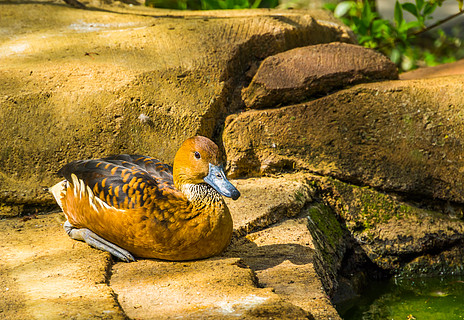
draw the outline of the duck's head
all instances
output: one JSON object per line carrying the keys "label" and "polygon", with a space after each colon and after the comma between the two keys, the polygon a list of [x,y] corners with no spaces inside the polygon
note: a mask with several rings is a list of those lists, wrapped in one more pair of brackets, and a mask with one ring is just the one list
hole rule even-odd
{"label": "duck's head", "polygon": [[214,142],[207,138],[202,136],[196,136],[186,140],[177,152],[174,161],[173,170],[174,184],[179,190],[183,190],[183,186],[188,185],[208,184],[220,194],[224,196],[229,197],[235,200],[239,198],[240,192],[228,181],[220,163],[219,147]]}

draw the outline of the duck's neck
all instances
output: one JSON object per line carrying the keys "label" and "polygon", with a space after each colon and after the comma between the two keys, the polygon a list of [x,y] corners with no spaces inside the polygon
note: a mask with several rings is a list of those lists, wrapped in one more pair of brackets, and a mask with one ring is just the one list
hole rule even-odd
{"label": "duck's neck", "polygon": [[184,184],[180,186],[180,190],[184,193],[188,200],[194,204],[202,205],[206,205],[215,203],[223,201],[222,196],[214,189],[206,183],[199,184]]}

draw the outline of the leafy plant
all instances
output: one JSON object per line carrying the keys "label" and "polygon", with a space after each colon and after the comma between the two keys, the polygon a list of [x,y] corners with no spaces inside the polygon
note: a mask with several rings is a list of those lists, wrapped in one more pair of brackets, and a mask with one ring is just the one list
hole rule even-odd
{"label": "leafy plant", "polygon": [[[344,1],[338,4],[328,5],[327,8],[333,11],[334,15],[342,19],[353,31],[357,35],[359,44],[382,52],[398,65],[401,71],[409,70],[421,65],[434,65],[440,63],[454,61],[464,56],[464,51],[461,47],[461,40],[457,37],[447,35],[441,30],[429,31],[443,22],[443,20],[428,27],[427,22],[432,19],[432,15],[438,6],[442,5],[445,0],[417,0],[413,3],[407,2],[402,4],[396,1],[394,11],[394,16],[392,21],[381,18],[379,14],[372,9],[368,0],[363,1]],[[408,22],[404,19],[403,12],[409,12],[415,19]],[[462,8],[463,0],[458,0],[460,12],[444,20],[447,20],[463,13]]]}

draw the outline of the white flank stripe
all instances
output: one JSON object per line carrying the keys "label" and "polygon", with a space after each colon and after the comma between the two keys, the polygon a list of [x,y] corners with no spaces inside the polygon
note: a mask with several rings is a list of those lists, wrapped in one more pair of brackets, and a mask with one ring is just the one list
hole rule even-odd
{"label": "white flank stripe", "polygon": [[77,176],[75,174],[71,174],[72,183],[74,187],[73,189],[75,198],[77,198],[77,192],[80,184],[79,183]]}
{"label": "white flank stripe", "polygon": [[81,197],[85,197],[86,193],[86,186],[83,180],[79,180],[80,184],[80,189]]}

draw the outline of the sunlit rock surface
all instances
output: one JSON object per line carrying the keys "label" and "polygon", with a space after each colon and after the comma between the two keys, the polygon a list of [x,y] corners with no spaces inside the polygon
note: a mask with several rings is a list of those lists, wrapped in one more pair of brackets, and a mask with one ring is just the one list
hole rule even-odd
{"label": "sunlit rock surface", "polygon": [[3,142],[0,151],[0,201],[9,205],[33,204],[44,205],[52,202],[51,196],[44,189],[57,181],[55,173],[60,166],[75,159],[97,157],[121,153],[143,153],[170,162],[181,143],[188,137],[199,134],[218,138],[225,116],[240,109],[241,103],[239,88],[246,79],[246,71],[267,56],[299,46],[337,41],[353,41],[346,28],[324,11],[293,11],[261,10],[210,12],[199,12],[156,10],[142,7],[122,8],[115,6],[94,10],[80,10],[71,8],[62,3],[37,2],[32,4],[9,2],[1,4],[0,22],[0,76],[2,83],[0,87],[0,137]]}
{"label": "sunlit rock surface", "polygon": [[231,175],[238,176],[269,173],[289,169],[304,169],[361,185],[371,186],[386,191],[406,192],[414,195],[441,199],[447,201],[464,202],[464,183],[462,177],[464,162],[462,147],[464,140],[464,128],[462,124],[464,99],[464,76],[452,76],[443,78],[409,81],[393,81],[358,85],[310,102],[269,110],[249,111],[229,116],[226,122],[223,138]]}
{"label": "sunlit rock surface", "polygon": [[[87,319],[91,318],[120,319],[125,315],[131,319],[165,319],[175,317],[194,319],[267,319],[271,317],[282,319],[340,319],[325,291],[326,287],[333,288],[335,279],[333,274],[329,275],[319,245],[313,236],[308,218],[311,214],[304,210],[312,201],[315,191],[308,177],[296,174],[273,178],[238,180],[232,182],[239,187],[245,202],[243,207],[237,202],[229,207],[236,223],[234,240],[226,252],[217,257],[200,261],[176,262],[143,259],[132,263],[117,262],[113,267],[108,254],[70,239],[62,228],[63,219],[60,214],[32,216],[27,218],[11,218],[0,222],[2,254],[0,281],[5,299],[0,306],[0,315],[30,318],[37,314],[44,318],[66,318]],[[337,250],[344,251],[342,242],[336,244]],[[39,308],[37,302],[44,303]]]}
{"label": "sunlit rock surface", "polygon": [[398,79],[397,66],[385,56],[373,50],[357,45],[335,42],[335,43],[307,46],[286,51],[266,58],[261,64],[248,87],[243,90],[242,97],[246,106],[253,109],[259,109],[292,104],[316,98],[343,87],[359,83],[394,79]]}
{"label": "sunlit rock surface", "polygon": [[[412,275],[444,273],[462,274],[463,230],[462,129],[463,75],[422,80],[416,73],[415,80],[381,82],[351,86],[360,74],[363,82],[373,80],[372,67],[387,78],[397,77],[387,59],[375,66],[369,65],[375,54],[357,70],[346,71],[335,87],[324,81],[324,75],[337,74],[337,55],[321,54],[318,59],[330,58],[329,73],[313,72],[314,80],[306,90],[293,81],[286,92],[270,98],[272,109],[246,111],[246,90],[265,68],[259,68],[283,52],[287,58],[309,46],[332,42],[355,42],[350,31],[324,11],[257,10],[202,12],[181,12],[105,4],[91,10],[75,10],[59,2],[9,3],[0,4],[0,107],[0,166],[0,272],[0,318],[92,319],[153,319],[175,317],[206,319],[340,319],[330,300],[341,289],[354,293],[356,285],[369,280],[369,273]],[[231,245],[221,256],[194,262],[169,262],[145,259],[129,264],[114,262],[104,253],[68,238],[62,228],[61,214],[35,215],[54,203],[46,189],[60,179],[54,173],[67,161],[119,153],[145,153],[170,163],[181,141],[194,134],[210,136],[225,150],[229,172],[243,196],[236,202],[227,201],[234,219],[234,236]],[[282,97],[293,97],[298,92],[297,106]],[[313,86],[326,89],[313,96]],[[348,46],[340,43],[330,45],[341,49]]]}

